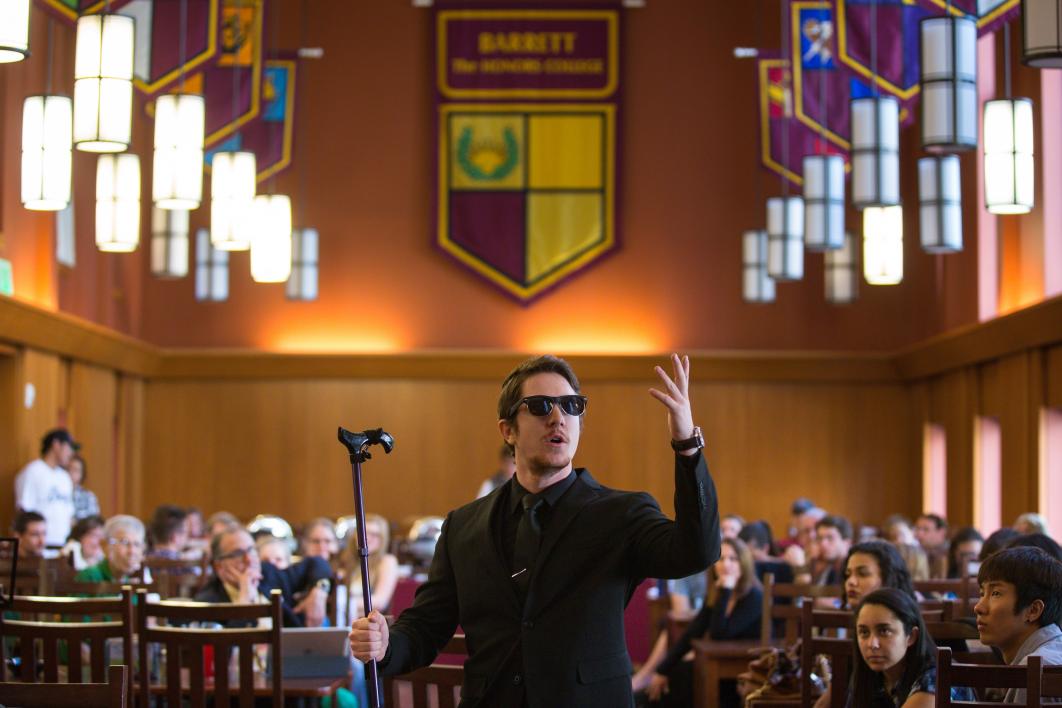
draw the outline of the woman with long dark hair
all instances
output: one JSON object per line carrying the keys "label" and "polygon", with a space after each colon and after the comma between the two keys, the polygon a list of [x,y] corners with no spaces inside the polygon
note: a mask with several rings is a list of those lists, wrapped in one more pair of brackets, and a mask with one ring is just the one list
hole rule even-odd
{"label": "woman with long dark hair", "polygon": [[850,548],[844,567],[844,585],[845,589],[844,606],[848,608],[854,607],[869,593],[880,588],[895,588],[908,594],[913,600],[917,598],[907,566],[897,549],[891,544],[884,541],[876,540],[856,544]]}
{"label": "woman with long dark hair", "polygon": [[[851,687],[848,706],[863,708],[931,708],[935,702],[936,680],[935,646],[927,631],[916,600],[909,593],[893,588],[882,588],[864,596],[855,613],[854,657]],[[973,700],[968,688],[952,688],[952,700]]]}

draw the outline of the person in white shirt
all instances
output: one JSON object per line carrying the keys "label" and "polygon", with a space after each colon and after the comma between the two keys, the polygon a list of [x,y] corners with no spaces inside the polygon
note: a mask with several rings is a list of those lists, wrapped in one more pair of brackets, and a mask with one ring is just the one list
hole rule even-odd
{"label": "person in white shirt", "polygon": [[15,502],[18,509],[24,511],[36,511],[44,517],[47,523],[47,545],[61,547],[65,542],[71,530],[74,514],[73,483],[66,469],[79,446],[67,430],[61,428],[49,431],[42,439],[40,458],[30,462],[17,474],[15,481]]}

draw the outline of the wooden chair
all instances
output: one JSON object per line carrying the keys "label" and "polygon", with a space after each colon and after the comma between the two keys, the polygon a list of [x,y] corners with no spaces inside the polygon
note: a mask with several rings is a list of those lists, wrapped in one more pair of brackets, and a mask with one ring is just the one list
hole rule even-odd
{"label": "wooden chair", "polygon": [[[106,680],[107,640],[121,641],[123,663],[130,665],[133,652],[133,623],[131,591],[127,586],[117,598],[94,599],[16,596],[7,613],[17,614],[17,618],[0,618],[0,672],[7,664],[5,639],[10,637],[18,641],[20,655],[18,676],[21,681],[31,683],[38,680],[38,669],[42,669],[44,683],[57,683],[60,679],[61,660],[65,652],[66,681],[73,684],[82,684],[84,677],[82,643],[88,646],[90,681],[101,684]],[[132,700],[131,690],[128,699]]]}
{"label": "wooden chair", "polygon": [[938,579],[922,580],[913,582],[914,589],[928,599],[954,599],[957,603],[954,608],[954,618],[971,615],[979,594],[979,588],[976,577],[969,576],[965,578],[949,579]]}
{"label": "wooden chair", "polygon": [[[1027,666],[969,664],[954,661],[951,650],[941,646],[937,651],[937,678],[935,707],[940,708],[951,706],[961,706],[965,708],[998,708],[1000,702],[983,700],[985,689],[1026,689],[1027,694],[1025,706],[1039,708],[1041,701],[1042,669],[1041,656],[1029,656]],[[951,696],[951,687],[968,687],[974,689],[979,701],[952,701]]]}
{"label": "wooden chair", "polygon": [[[229,670],[231,654],[237,649],[239,665],[238,694],[241,705],[252,705],[255,696],[254,645],[270,644],[272,662],[269,684],[269,697],[273,705],[283,706],[281,634],[282,621],[281,592],[273,589],[269,604],[253,605],[175,601],[148,602],[145,589],[137,590],[137,620],[139,665],[138,678],[142,706],[150,705],[152,692],[165,697],[166,705],[175,708],[182,706],[182,694],[189,695],[192,707],[206,706],[209,687],[216,705],[229,705],[231,696]],[[214,683],[207,682],[203,650],[212,647]],[[250,623],[250,627],[204,628],[204,624],[225,624]],[[152,683],[152,661],[158,659],[158,682]],[[272,628],[258,628],[257,623],[262,618],[271,618]],[[148,651],[152,645],[162,645],[159,652]],[[181,669],[187,669],[188,681],[184,683]],[[165,684],[160,683],[165,670]],[[166,651],[163,659],[161,648]]]}
{"label": "wooden chair", "polygon": [[198,560],[175,559],[156,557],[149,557],[144,559],[143,566],[149,573],[153,581],[158,587],[158,591],[162,599],[181,598],[191,599],[209,579],[209,565],[205,558]]}
{"label": "wooden chair", "polygon": [[1040,693],[1041,698],[1062,698],[1062,666],[1043,666]]}
{"label": "wooden chair", "polygon": [[775,623],[783,623],[782,637],[788,645],[794,642],[800,635],[801,610],[796,601],[803,597],[815,598],[826,597],[834,597],[839,598],[843,596],[843,587],[838,585],[826,586],[791,583],[776,583],[772,572],[764,575],[763,604],[761,623],[761,641],[767,644],[775,635]]}
{"label": "wooden chair", "polygon": [[146,584],[134,582],[103,582],[97,583],[81,582],[70,579],[56,581],[51,588],[51,594],[55,596],[94,597],[102,597],[120,595],[123,587],[131,587],[134,593],[142,588],[145,592],[160,594],[161,589],[158,583],[154,582]]}
{"label": "wooden chair", "polygon": [[[455,708],[459,702],[459,692],[463,683],[464,673],[463,666],[435,663],[400,676],[388,677],[383,678],[384,705],[394,708],[408,708],[409,702],[402,699],[406,697],[403,684],[408,684],[411,691],[411,699],[413,708],[426,708],[430,705],[436,705],[440,708]],[[467,644],[463,635],[455,635],[441,651],[439,655],[467,655]]]}
{"label": "wooden chair", "polygon": [[33,684],[25,683],[0,683],[0,695],[6,704],[28,708],[126,708],[129,704],[127,700],[129,689],[129,671],[126,665],[115,665],[108,668],[108,681],[103,683],[66,684],[54,683]]}

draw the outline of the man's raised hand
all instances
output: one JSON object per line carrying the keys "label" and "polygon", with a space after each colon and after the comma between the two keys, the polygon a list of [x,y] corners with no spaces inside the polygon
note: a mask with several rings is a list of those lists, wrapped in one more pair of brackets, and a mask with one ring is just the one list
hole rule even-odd
{"label": "man's raised hand", "polygon": [[[648,393],[666,406],[668,413],[668,424],[672,440],[677,441],[688,439],[695,433],[689,396],[689,382],[690,366],[689,357],[672,354],[673,378],[660,366],[655,366],[655,371],[661,380],[663,390],[651,388]],[[697,450],[693,450],[688,453],[693,454]]]}

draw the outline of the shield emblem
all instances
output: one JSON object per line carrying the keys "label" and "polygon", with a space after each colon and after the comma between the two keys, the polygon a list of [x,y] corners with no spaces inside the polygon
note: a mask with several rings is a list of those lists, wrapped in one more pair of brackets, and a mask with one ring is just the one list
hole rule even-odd
{"label": "shield emblem", "polygon": [[617,242],[614,220],[615,107],[610,104],[440,104],[438,108],[437,245],[454,258],[521,302],[529,302],[613,249]]}

